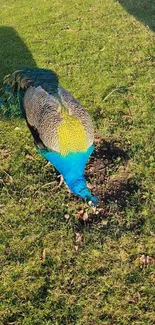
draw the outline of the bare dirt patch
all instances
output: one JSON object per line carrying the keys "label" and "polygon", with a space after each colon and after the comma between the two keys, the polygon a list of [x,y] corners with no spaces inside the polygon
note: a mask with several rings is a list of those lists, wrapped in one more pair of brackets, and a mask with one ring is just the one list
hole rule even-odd
{"label": "bare dirt patch", "polygon": [[123,213],[123,211],[131,197],[138,189],[138,187],[133,177],[133,173],[131,172],[130,167],[128,152],[127,148],[123,149],[121,147],[121,143],[117,140],[113,139],[109,141],[109,142],[101,138],[97,138],[95,142],[95,149],[93,154],[86,168],[86,177],[88,182],[88,186],[96,197],[98,197],[99,201],[98,207],[86,212],[85,209],[82,209],[77,212],[77,217],[82,220],[87,221],[93,220],[107,219],[116,213],[121,214]]}

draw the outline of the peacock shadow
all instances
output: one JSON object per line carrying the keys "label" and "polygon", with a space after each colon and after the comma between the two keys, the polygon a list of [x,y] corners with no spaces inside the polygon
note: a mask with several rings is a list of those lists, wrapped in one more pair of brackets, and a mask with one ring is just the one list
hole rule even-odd
{"label": "peacock shadow", "polygon": [[31,53],[21,38],[16,31],[12,27],[2,26],[0,28],[0,60],[1,64],[0,73],[0,85],[2,85],[3,80],[4,76],[11,73],[16,70],[20,67],[26,67],[24,66],[33,67],[37,67],[36,63]]}
{"label": "peacock shadow", "polygon": [[153,0],[118,0],[118,1],[125,9],[129,14],[133,16],[138,20],[144,24],[145,26],[153,31],[155,31],[155,1]]}
{"label": "peacock shadow", "polygon": [[[10,89],[7,89],[7,93],[4,91],[6,90],[3,83],[4,77],[23,67],[36,68],[38,67],[30,51],[26,45],[18,34],[12,27],[2,26],[0,29],[0,44],[3,44],[0,48],[0,60],[1,64],[0,75],[0,104],[5,103],[5,110],[2,110],[2,116],[7,118],[14,117],[23,117],[20,108],[18,108],[18,102],[15,100],[14,95],[12,97],[12,92],[10,92]],[[54,84],[58,85],[58,78],[57,74],[53,71],[49,69],[49,74],[53,79]],[[17,108],[14,112],[13,106]]]}

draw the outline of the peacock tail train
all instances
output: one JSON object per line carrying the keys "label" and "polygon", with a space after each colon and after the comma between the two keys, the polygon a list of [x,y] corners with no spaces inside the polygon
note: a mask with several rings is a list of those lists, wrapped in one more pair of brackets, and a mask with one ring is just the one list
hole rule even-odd
{"label": "peacock tail train", "polygon": [[92,205],[97,205],[98,199],[92,195],[87,186],[84,174],[84,170],[89,157],[93,151],[94,147],[94,128],[90,116],[83,106],[78,103],[70,93],[59,85],[56,73],[50,70],[35,68],[22,68],[10,75],[6,76],[4,80],[5,88],[5,94],[9,101],[20,107],[20,110],[25,118],[28,126],[34,139],[35,144],[38,151],[44,158],[51,162],[54,166],[62,175],[66,183],[72,192],[87,201],[91,201]]}

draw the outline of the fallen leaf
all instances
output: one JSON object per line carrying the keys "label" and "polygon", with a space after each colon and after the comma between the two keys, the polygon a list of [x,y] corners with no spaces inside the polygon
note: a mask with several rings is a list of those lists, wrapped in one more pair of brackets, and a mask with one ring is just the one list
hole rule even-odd
{"label": "fallen leaf", "polygon": [[95,186],[95,184],[93,184],[87,183],[87,186],[90,190],[94,188]]}
{"label": "fallen leaf", "polygon": [[146,195],[142,195],[141,198],[142,199],[144,200],[148,197]]}
{"label": "fallen leaf", "polygon": [[82,209],[79,211],[77,211],[77,217],[80,219],[82,219],[84,212],[84,210]]}
{"label": "fallen leaf", "polygon": [[40,210],[41,214],[45,209],[45,206],[42,206]]}
{"label": "fallen leaf", "polygon": [[30,160],[34,160],[34,157],[28,154],[27,153],[26,158]]}
{"label": "fallen leaf", "polygon": [[9,157],[9,153],[7,149],[2,149],[1,152],[2,160],[8,158]]}
{"label": "fallen leaf", "polygon": [[5,184],[6,183],[13,183],[13,179],[11,175],[10,175],[6,172],[4,170],[5,175],[6,175],[3,180]]}
{"label": "fallen leaf", "polygon": [[99,137],[95,137],[94,142],[97,143],[101,143],[101,138]]}
{"label": "fallen leaf", "polygon": [[44,249],[41,256],[41,260],[44,261],[45,261],[46,257],[46,251],[47,249],[45,247]]}
{"label": "fallen leaf", "polygon": [[76,243],[81,243],[82,241],[83,235],[82,235],[79,233],[74,234],[76,235],[76,241],[75,239]]}
{"label": "fallen leaf", "polygon": [[142,268],[146,266],[149,266],[147,265],[152,263],[155,264],[155,258],[151,257],[147,255],[143,254],[143,256],[142,254],[139,260],[140,262],[140,267]]}
{"label": "fallen leaf", "polygon": [[89,219],[89,216],[87,212],[88,211],[84,212],[82,220],[83,219],[85,221]]}
{"label": "fallen leaf", "polygon": [[131,119],[134,118],[129,114],[125,114],[120,117],[124,118]]}

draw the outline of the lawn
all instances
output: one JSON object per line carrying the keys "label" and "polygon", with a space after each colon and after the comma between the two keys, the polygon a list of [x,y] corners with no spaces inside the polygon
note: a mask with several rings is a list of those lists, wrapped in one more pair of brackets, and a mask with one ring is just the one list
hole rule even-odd
{"label": "lawn", "polygon": [[6,119],[1,113],[0,128],[0,150],[1,154],[0,177],[1,192],[0,197],[0,262],[1,266],[0,285],[0,324],[5,325],[102,325],[153,325],[155,321],[155,164],[154,156],[155,126],[155,34],[155,8],[154,1],[138,0],[105,0],[49,1],[28,0],[24,2],[11,0],[0,0],[1,9],[0,14],[0,59],[1,64],[0,75],[0,86],[5,75],[22,66],[44,67],[58,72],[60,84],[70,91],[89,111],[95,126],[95,150],[87,166],[86,173],[87,180],[91,184],[93,193],[99,197],[100,203],[96,213],[81,200],[68,192],[64,184],[60,187],[58,174],[37,152],[24,120],[17,118]]}

